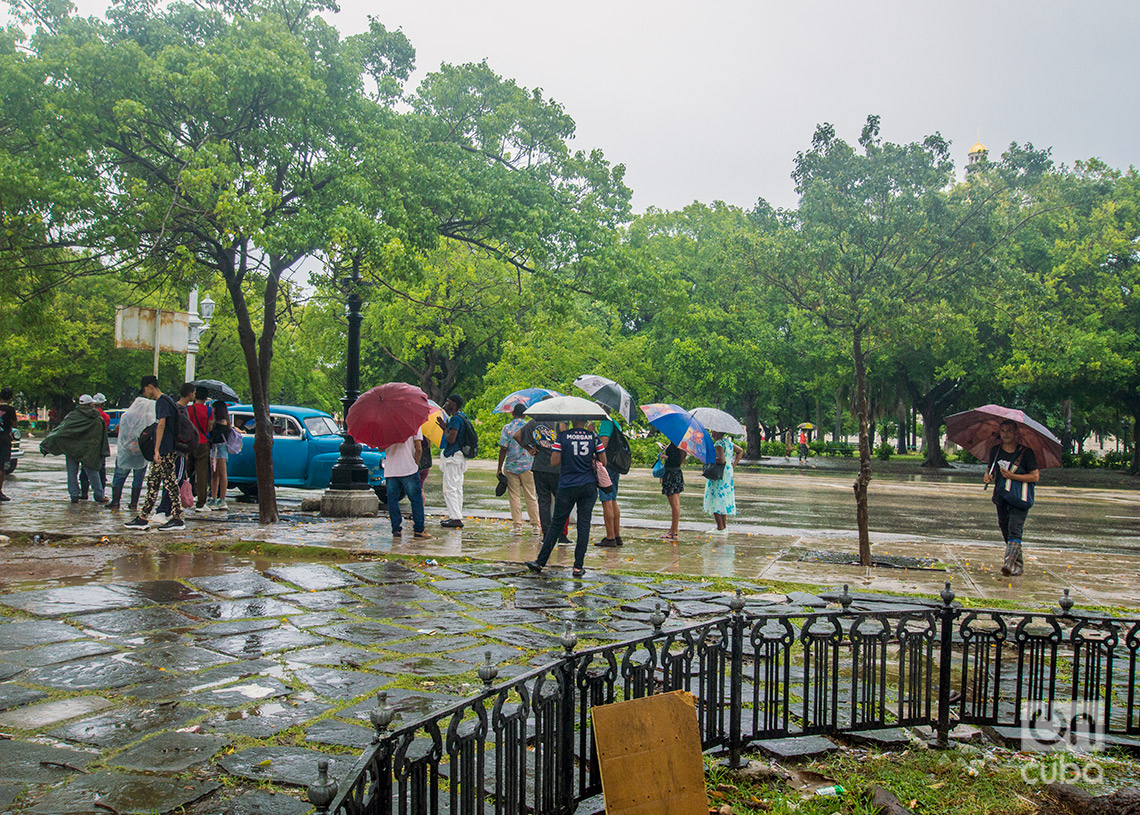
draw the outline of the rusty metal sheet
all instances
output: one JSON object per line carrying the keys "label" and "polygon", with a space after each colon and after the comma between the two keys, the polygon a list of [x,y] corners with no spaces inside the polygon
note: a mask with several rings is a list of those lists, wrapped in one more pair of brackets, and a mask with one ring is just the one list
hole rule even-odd
{"label": "rusty metal sheet", "polygon": [[116,310],[115,331],[115,348],[153,350],[155,346],[156,328],[160,351],[184,353],[188,351],[189,335],[189,313],[148,308],[118,306]]}

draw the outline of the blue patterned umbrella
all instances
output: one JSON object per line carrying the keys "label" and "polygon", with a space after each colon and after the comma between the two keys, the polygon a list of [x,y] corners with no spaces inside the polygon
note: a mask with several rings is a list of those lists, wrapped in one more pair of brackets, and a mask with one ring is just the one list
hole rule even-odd
{"label": "blue patterned umbrella", "polygon": [[701,423],[689,412],[674,404],[655,403],[640,406],[650,424],[658,430],[680,449],[684,450],[704,463],[714,463],[716,459],[715,447],[710,434]]}
{"label": "blue patterned umbrella", "polygon": [[511,414],[516,403],[528,408],[549,396],[554,397],[563,396],[559,392],[545,388],[533,387],[516,391],[503,398],[492,411],[495,412]]}

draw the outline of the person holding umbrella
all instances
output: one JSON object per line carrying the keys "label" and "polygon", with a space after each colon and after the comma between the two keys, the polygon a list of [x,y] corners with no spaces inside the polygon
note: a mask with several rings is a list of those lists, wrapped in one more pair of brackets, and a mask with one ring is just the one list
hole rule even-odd
{"label": "person holding umbrella", "polygon": [[716,463],[717,455],[710,433],[699,418],[675,404],[655,403],[640,406],[650,424],[666,436],[670,442],[664,453],[662,484],[662,492],[666,497],[671,510],[671,527],[662,540],[676,541],[679,533],[680,496],[684,488],[684,477],[681,468],[689,453],[705,464]]}
{"label": "person holding umbrella", "polygon": [[995,470],[998,474],[992,499],[996,507],[999,527],[1006,545],[1001,573],[1006,576],[1020,576],[1023,572],[1022,537],[1029,506],[1032,502],[1032,485],[1039,481],[1040,475],[1034,451],[1018,443],[1018,423],[1007,418],[999,426],[1000,443],[991,450],[984,481],[987,485],[995,481]]}
{"label": "person holding umbrella", "polygon": [[433,536],[426,532],[424,510],[419,471],[419,464],[424,443],[422,430],[416,429],[413,435],[403,441],[385,447],[385,481],[387,489],[387,500],[393,538],[399,540],[402,536],[402,517],[400,509],[401,497],[407,496],[412,509],[413,535],[414,539],[428,539]]}
{"label": "person holding umbrella", "polygon": [[743,448],[737,448],[723,431],[710,430],[717,453],[717,465],[723,465],[720,478],[716,479],[707,477],[703,505],[704,511],[714,516],[717,532],[727,531],[727,516],[736,514],[735,500],[734,469],[743,456]]}
{"label": "person holding umbrella", "polygon": [[439,524],[446,528],[463,528],[462,516],[464,477],[467,467],[467,460],[461,449],[466,425],[466,417],[461,411],[463,400],[459,395],[453,394],[448,398],[443,407],[449,418],[446,423],[441,416],[437,418],[437,422],[443,431],[444,435],[439,466],[443,482],[443,491],[448,517]]}
{"label": "person holding umbrella", "polygon": [[522,499],[525,498],[528,522],[535,531],[540,529],[538,504],[535,488],[535,480],[532,471],[534,455],[520,444],[516,436],[528,422],[525,417],[526,405],[517,401],[512,408],[512,419],[502,430],[500,436],[497,475],[505,481],[514,533],[519,533],[523,531]]}
{"label": "person holding umbrella", "polygon": [[684,479],[682,467],[688,455],[686,451],[680,448],[672,442],[664,449],[664,474],[662,478],[662,494],[666,497],[671,513],[670,531],[663,536],[664,541],[677,541],[679,536],[680,502],[680,495],[684,489]]}

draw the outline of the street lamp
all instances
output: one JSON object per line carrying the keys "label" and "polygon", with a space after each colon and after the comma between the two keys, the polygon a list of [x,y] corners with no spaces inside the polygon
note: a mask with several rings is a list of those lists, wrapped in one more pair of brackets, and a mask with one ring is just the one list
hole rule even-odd
{"label": "street lamp", "polygon": [[185,381],[190,382],[194,380],[195,375],[196,355],[198,350],[201,334],[209,328],[209,321],[213,316],[216,305],[207,292],[199,307],[198,298],[198,290],[195,286],[191,291],[189,297],[189,330],[185,371]]}
{"label": "street lamp", "polygon": [[375,515],[379,508],[379,499],[369,485],[369,471],[362,458],[362,447],[347,431],[347,413],[360,394],[360,330],[362,321],[359,258],[354,258],[351,277],[341,281],[347,290],[347,332],[346,387],[342,403],[346,422],[344,440],[340,446],[338,460],[332,469],[330,485],[322,497],[321,514],[325,516],[344,517],[362,517]]}

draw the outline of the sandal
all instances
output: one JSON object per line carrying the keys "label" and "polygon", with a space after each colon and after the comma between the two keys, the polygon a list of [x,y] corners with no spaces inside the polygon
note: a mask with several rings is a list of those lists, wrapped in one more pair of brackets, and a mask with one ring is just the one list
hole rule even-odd
{"label": "sandal", "polygon": [[586,572],[584,568],[574,568],[571,575],[575,578],[580,578],[584,577]]}
{"label": "sandal", "polygon": [[662,538],[663,541],[679,541],[679,535],[672,533],[665,533]]}

